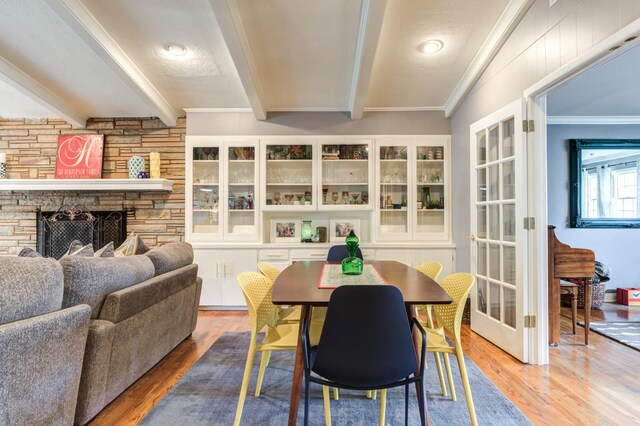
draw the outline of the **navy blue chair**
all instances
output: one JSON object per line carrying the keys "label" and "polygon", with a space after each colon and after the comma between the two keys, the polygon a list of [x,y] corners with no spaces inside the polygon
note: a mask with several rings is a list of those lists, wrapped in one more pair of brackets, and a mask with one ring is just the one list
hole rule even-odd
{"label": "navy blue chair", "polygon": [[[348,250],[346,245],[336,245],[331,247],[328,253],[327,257],[327,261],[341,261],[349,256]],[[356,253],[356,257],[363,259],[362,252],[358,246]]]}
{"label": "navy blue chair", "polygon": [[[408,400],[409,384],[416,383],[421,424],[426,425],[424,375],[426,347],[426,333],[416,319],[410,325],[402,295],[399,289],[392,285],[350,285],[336,288],[331,296],[321,335],[317,346],[311,348],[309,334],[310,315],[304,319],[302,332],[304,363],[305,393],[304,424],[308,426],[309,386],[311,382],[332,387],[359,390],[386,389],[405,385],[405,424],[408,424]],[[419,364],[416,354],[412,332],[415,326],[423,337]]]}

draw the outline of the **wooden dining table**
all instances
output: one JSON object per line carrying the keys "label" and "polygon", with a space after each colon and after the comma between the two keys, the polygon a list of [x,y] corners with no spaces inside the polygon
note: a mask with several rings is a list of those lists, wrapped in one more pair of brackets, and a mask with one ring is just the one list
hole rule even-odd
{"label": "wooden dining table", "polygon": [[[337,262],[313,261],[297,261],[282,271],[274,283],[272,298],[274,304],[283,305],[301,305],[301,320],[306,317],[313,306],[327,306],[333,289],[329,288],[319,288],[319,282],[324,264]],[[410,321],[414,318],[413,304],[449,304],[453,301],[446,292],[432,279],[415,269],[396,261],[368,261],[364,263],[373,266],[389,285],[393,285],[399,288],[402,294],[406,307],[407,314]],[[288,424],[292,426],[296,425],[303,374],[303,360],[302,339],[299,335],[295,357],[294,370],[291,392]],[[420,339],[418,333],[414,333],[414,344],[416,348],[416,355],[420,355]]]}

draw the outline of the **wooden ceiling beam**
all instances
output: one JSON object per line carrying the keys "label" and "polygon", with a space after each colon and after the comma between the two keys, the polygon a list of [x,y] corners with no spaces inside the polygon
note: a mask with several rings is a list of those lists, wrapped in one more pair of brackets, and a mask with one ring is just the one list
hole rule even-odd
{"label": "wooden ceiling beam", "polygon": [[84,42],[150,109],[168,126],[175,126],[180,112],[172,107],[159,91],[142,72],[132,60],[80,0],[45,0],[50,7]]}
{"label": "wooden ceiling beam", "polygon": [[252,110],[257,120],[266,120],[267,116],[267,112],[265,96],[260,79],[250,47],[244,28],[236,0],[210,0],[210,4],[226,45],[239,76],[249,101]]}
{"label": "wooden ceiling beam", "polygon": [[349,110],[351,119],[353,120],[362,118],[365,107],[375,55],[381,32],[387,0],[364,0],[362,5],[354,66],[352,78],[349,102]]}

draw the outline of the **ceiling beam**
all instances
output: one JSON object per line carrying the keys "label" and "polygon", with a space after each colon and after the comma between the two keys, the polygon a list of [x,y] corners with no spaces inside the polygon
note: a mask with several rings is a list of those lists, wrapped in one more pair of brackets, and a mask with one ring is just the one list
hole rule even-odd
{"label": "ceiling beam", "polygon": [[45,0],[50,7],[85,43],[109,68],[113,70],[120,79],[168,126],[175,126],[177,118],[180,114],[178,110],[173,108],[136,65],[132,60],[84,5],[80,0]]}
{"label": "ceiling beam", "polygon": [[446,117],[450,117],[461,103],[489,65],[528,10],[535,0],[510,0],[505,9],[473,59],[449,97],[445,103],[445,113]]}
{"label": "ceiling beam", "polygon": [[5,59],[0,56],[0,79],[24,95],[44,108],[64,119],[76,127],[81,128],[85,127],[88,116],[79,111],[68,102],[20,69]]}
{"label": "ceiling beam", "polygon": [[267,116],[265,97],[256,66],[244,28],[236,0],[209,0],[212,10],[241,81],[256,119],[261,120],[266,120]]}
{"label": "ceiling beam", "polygon": [[364,0],[362,5],[354,66],[352,78],[349,102],[349,110],[351,119],[353,120],[362,118],[367,97],[374,59],[380,36],[387,0]]}

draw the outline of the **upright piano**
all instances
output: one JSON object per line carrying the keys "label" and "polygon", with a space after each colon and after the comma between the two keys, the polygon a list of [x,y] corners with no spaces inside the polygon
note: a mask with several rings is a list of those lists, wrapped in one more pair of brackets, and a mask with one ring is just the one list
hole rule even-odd
{"label": "upright piano", "polygon": [[591,280],[595,273],[595,255],[592,250],[583,248],[574,248],[559,241],[554,233],[555,226],[548,225],[548,293],[549,315],[549,344],[555,346],[560,343],[560,280],[567,278],[578,279],[585,288],[584,307],[585,333],[585,344],[588,344],[588,339],[590,320],[591,294]]}

